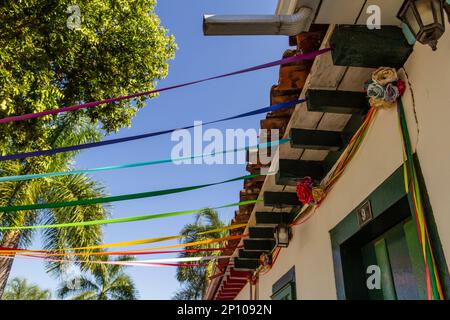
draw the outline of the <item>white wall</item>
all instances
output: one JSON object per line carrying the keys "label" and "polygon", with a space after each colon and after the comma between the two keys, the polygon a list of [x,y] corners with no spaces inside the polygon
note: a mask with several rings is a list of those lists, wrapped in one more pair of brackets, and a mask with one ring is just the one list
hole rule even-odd
{"label": "white wall", "polygon": [[[402,145],[397,120],[396,108],[388,110],[380,110],[363,144],[346,171],[322,205],[304,225],[295,227],[293,240],[288,248],[283,250],[271,271],[261,277],[259,281],[259,299],[270,299],[272,285],[294,265],[296,269],[297,299],[337,299],[329,232],[402,164]],[[413,146],[417,146],[417,150],[446,259],[450,260],[450,206],[448,201],[450,196],[450,32],[449,30],[439,42],[439,50],[433,53],[428,46],[416,44],[414,52],[405,67],[408,78],[400,71],[405,80],[409,80],[411,84],[403,99]],[[246,286],[236,299],[249,299],[249,290]],[[414,96],[414,105],[411,90]]]}

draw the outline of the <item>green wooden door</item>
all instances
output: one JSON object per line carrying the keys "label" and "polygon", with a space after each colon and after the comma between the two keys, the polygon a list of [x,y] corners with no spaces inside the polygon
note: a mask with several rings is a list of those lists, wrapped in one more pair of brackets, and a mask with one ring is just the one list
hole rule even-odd
{"label": "green wooden door", "polygon": [[424,264],[420,250],[420,247],[414,223],[411,219],[407,219],[382,235],[361,248],[365,272],[371,266],[378,266],[381,271],[381,289],[367,289],[369,298],[375,300],[411,300],[426,299],[426,294]]}

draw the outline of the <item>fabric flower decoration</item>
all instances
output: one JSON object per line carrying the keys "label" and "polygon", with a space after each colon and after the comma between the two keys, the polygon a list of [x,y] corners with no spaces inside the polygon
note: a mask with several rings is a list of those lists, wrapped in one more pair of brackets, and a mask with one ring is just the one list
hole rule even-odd
{"label": "fabric flower decoration", "polygon": [[375,99],[385,99],[385,88],[381,85],[377,83],[372,83],[368,85],[367,92],[368,97]]}
{"label": "fabric flower decoration", "polygon": [[272,264],[272,257],[265,253],[263,253],[260,257],[260,265],[263,266],[271,266]]}
{"label": "fabric flower decoration", "polygon": [[400,96],[403,96],[406,90],[406,85],[405,81],[401,80],[398,80],[396,84]]}
{"label": "fabric flower decoration", "polygon": [[310,177],[306,177],[298,182],[297,185],[296,190],[299,201],[303,203],[305,205],[309,204],[314,201],[314,199],[312,193],[312,181]]}
{"label": "fabric flower decoration", "polygon": [[377,99],[371,98],[369,101],[369,102],[372,107],[379,108],[390,108],[395,106],[397,104],[389,102],[388,102],[382,99]]}
{"label": "fabric flower decoration", "polygon": [[370,85],[375,82],[372,81],[374,80],[369,79],[371,80],[369,80],[364,83],[364,91],[367,92],[369,85]]}
{"label": "fabric flower decoration", "polygon": [[396,86],[392,84],[388,84],[385,89],[385,100],[390,103],[393,103],[397,101],[397,100],[400,96],[399,90]]}
{"label": "fabric flower decoration", "polygon": [[322,187],[316,187],[312,188],[312,194],[314,201],[316,204],[318,203],[324,198],[325,194],[325,193]]}
{"label": "fabric flower decoration", "polygon": [[386,84],[392,83],[398,80],[398,76],[396,70],[393,68],[385,67],[381,67],[374,72],[372,76],[372,80],[377,83],[383,86],[388,85]]}

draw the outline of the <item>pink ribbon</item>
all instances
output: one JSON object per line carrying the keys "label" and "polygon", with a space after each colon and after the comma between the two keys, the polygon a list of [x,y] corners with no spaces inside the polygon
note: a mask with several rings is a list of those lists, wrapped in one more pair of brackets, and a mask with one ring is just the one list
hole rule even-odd
{"label": "pink ribbon", "polygon": [[233,72],[212,77],[180,84],[150,91],[132,94],[109,99],[91,102],[55,109],[48,110],[40,112],[8,117],[0,119],[0,124],[3,124],[30,119],[37,118],[49,115],[53,115],[65,112],[79,110],[79,109],[88,108],[120,101],[153,94],[196,84],[208,81],[232,76],[255,71],[280,65],[287,64],[303,60],[309,60],[332,50],[332,47],[320,50],[298,55],[249,68]]}

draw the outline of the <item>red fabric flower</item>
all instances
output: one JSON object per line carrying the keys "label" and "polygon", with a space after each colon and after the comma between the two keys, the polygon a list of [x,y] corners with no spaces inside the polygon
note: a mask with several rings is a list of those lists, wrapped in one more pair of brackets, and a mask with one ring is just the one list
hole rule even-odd
{"label": "red fabric flower", "polygon": [[406,90],[406,85],[405,81],[402,80],[398,80],[396,85],[399,91],[400,96],[403,96]]}
{"label": "red fabric flower", "polygon": [[311,178],[307,177],[298,182],[297,185],[296,190],[299,201],[303,203],[304,205],[309,204],[314,201],[313,195],[312,192],[312,182]]}

